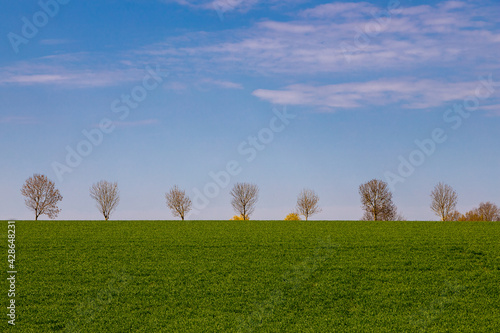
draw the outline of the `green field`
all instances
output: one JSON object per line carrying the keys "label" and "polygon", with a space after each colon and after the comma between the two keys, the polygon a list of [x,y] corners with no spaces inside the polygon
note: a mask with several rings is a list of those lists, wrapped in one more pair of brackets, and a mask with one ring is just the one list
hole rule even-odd
{"label": "green field", "polygon": [[[500,332],[500,223],[442,222],[230,221],[37,221],[17,221],[16,226],[16,267],[18,271],[16,285],[16,327],[9,327],[4,313],[4,330],[26,332],[362,332]],[[3,265],[4,272],[8,270],[7,255],[7,222],[1,222]],[[8,283],[2,278],[3,310],[7,304]]]}

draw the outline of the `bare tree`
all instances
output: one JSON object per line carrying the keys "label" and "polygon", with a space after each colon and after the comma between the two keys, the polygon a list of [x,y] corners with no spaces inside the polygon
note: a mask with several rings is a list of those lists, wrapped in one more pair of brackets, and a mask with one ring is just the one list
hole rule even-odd
{"label": "bare tree", "polygon": [[499,221],[500,219],[500,208],[496,205],[494,203],[488,202],[482,202],[477,209],[477,213],[481,216],[483,221]]}
{"label": "bare tree", "polygon": [[297,210],[299,214],[304,216],[307,222],[309,216],[322,211],[318,205],[319,197],[313,190],[307,189],[303,189],[300,193],[297,199]]}
{"label": "bare tree", "polygon": [[168,208],[170,208],[174,216],[179,216],[183,221],[186,214],[191,210],[192,202],[186,194],[184,190],[179,189],[177,185],[176,185],[165,195]]}
{"label": "bare tree", "polygon": [[[478,209],[476,208],[473,209],[463,214],[458,220],[458,221],[462,221],[479,222],[485,221],[482,215],[480,214]],[[448,219],[446,220],[450,220],[452,219]]]}
{"label": "bare tree", "polygon": [[248,183],[236,183],[230,193],[233,198],[231,202],[233,208],[244,220],[248,220],[250,215],[252,214],[255,208],[256,203],[258,200],[259,189],[257,185]]}
{"label": "bare tree", "polygon": [[99,210],[103,215],[106,221],[109,220],[111,214],[116,208],[119,202],[119,193],[117,183],[113,183],[102,180],[97,183],[93,184],[90,190],[90,196],[96,201],[96,205]]}
{"label": "bare tree", "polygon": [[60,211],[57,205],[57,203],[63,199],[58,189],[55,188],[55,184],[44,175],[38,174],[34,174],[33,176],[27,179],[21,189],[21,193],[25,198],[25,202],[26,206],[35,212],[35,220],[38,220],[39,215],[47,215],[50,219],[54,219]]}
{"label": "bare tree", "polygon": [[440,182],[434,188],[430,195],[432,200],[431,204],[431,208],[441,219],[441,221],[446,221],[450,219],[455,210],[457,203],[457,194],[450,185],[444,184]]}
{"label": "bare tree", "polygon": [[448,214],[448,216],[447,220],[450,221],[460,221],[463,215],[459,212],[455,210]]}
{"label": "bare tree", "polygon": [[397,209],[392,200],[392,194],[389,189],[387,183],[380,180],[374,179],[359,186],[359,193],[361,197],[361,201],[364,212],[363,220],[384,221],[390,221],[404,219],[401,215],[397,213]]}

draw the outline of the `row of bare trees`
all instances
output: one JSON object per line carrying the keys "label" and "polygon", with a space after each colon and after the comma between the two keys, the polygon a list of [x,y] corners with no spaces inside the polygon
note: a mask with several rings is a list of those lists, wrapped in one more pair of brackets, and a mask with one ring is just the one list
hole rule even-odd
{"label": "row of bare trees", "polygon": [[[475,208],[463,214],[459,213],[456,209],[458,198],[456,191],[449,185],[442,183],[438,183],[431,192],[431,210],[443,221],[500,221],[500,208],[496,205],[490,202],[481,202],[478,208]],[[398,211],[392,200],[392,194],[388,188],[388,184],[380,180],[374,179],[358,187],[364,213],[363,220],[386,220],[390,221],[395,220],[404,220],[404,218]]]}
{"label": "row of bare trees", "polygon": [[481,202],[478,207],[471,210],[463,214],[462,214],[455,209],[458,201],[458,196],[455,190],[451,186],[442,183],[438,183],[431,193],[431,200],[432,198],[431,208],[442,221],[500,221],[500,208],[496,205],[490,202]]}
{"label": "row of bare trees", "polygon": [[[38,220],[39,216],[46,215],[52,219],[56,217],[60,211],[58,207],[58,202],[63,198],[53,182],[44,175],[36,174],[27,179],[21,189],[21,193],[25,198],[25,203],[27,207],[35,212],[35,220]],[[120,201],[118,186],[116,182],[112,183],[104,180],[102,180],[90,186],[90,195],[96,202],[96,206],[106,221],[110,219],[111,214],[115,211]],[[255,209],[259,194],[259,189],[257,185],[248,183],[236,183],[230,193],[232,198],[231,205],[240,218],[247,221]],[[184,220],[186,216],[192,209],[192,202],[186,192],[175,185],[165,195],[167,207],[171,209],[172,214]],[[308,217],[320,211],[318,204],[319,198],[315,192],[311,190],[306,189],[302,191],[297,200],[297,211],[308,219]]]}
{"label": "row of bare trees", "polygon": [[[431,208],[442,221],[500,221],[500,208],[491,202],[482,202],[478,207],[461,215],[456,209],[458,195],[452,187],[442,183],[438,183],[431,193]],[[392,194],[386,182],[377,179],[373,179],[359,186],[359,192],[364,213],[362,220],[385,221],[405,220],[403,216],[399,213],[396,206],[392,200]],[[21,189],[21,193],[25,198],[25,203],[28,208],[34,211],[36,221],[42,215],[46,215],[52,219],[56,217],[60,211],[57,204],[63,198],[53,182],[44,175],[36,174],[28,178]],[[232,219],[247,220],[255,210],[259,195],[259,189],[257,185],[249,183],[236,183],[230,193],[232,198],[231,204],[237,215]],[[107,221],[120,203],[118,184],[102,180],[92,185],[90,189],[90,195],[96,202],[96,206]],[[289,220],[299,220],[302,215],[307,222],[309,217],[322,211],[318,204],[319,196],[312,189],[303,189],[297,197],[296,209],[284,219]],[[167,207],[171,210],[173,215],[179,217],[183,220],[192,209],[192,202],[186,192],[175,185],[165,195]]]}
{"label": "row of bare trees", "polygon": [[[249,220],[250,216],[255,210],[259,197],[259,188],[256,184],[246,183],[236,183],[230,193],[232,199],[231,204],[237,215],[232,218],[235,220]],[[167,205],[171,210],[173,215],[180,217],[183,221],[186,214],[191,210],[192,202],[185,192],[176,185],[166,194]],[[319,197],[313,190],[308,189],[304,189],[299,195],[297,199],[296,213],[304,216],[306,220],[312,215],[321,211],[318,205]]]}
{"label": "row of bare trees", "polygon": [[[34,211],[36,221],[42,215],[46,215],[53,220],[60,211],[58,204],[63,198],[58,189],[55,188],[54,182],[49,179],[44,175],[39,174],[35,174],[27,179],[21,189],[21,193],[25,198],[25,203],[28,208]],[[92,185],[90,189],[90,195],[96,202],[97,209],[103,214],[105,220],[109,220],[111,213],[117,208],[119,201],[119,194],[117,182],[111,183],[103,180]]]}

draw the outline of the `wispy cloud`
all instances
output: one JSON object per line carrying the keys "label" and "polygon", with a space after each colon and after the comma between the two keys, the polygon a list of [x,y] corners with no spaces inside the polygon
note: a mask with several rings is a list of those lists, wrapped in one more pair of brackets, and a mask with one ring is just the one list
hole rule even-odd
{"label": "wispy cloud", "polygon": [[204,78],[198,79],[194,77],[184,77],[176,77],[176,80],[171,81],[167,82],[163,85],[164,89],[168,91],[172,91],[176,93],[182,93],[186,92],[191,89],[196,89],[200,91],[208,91],[216,89],[235,89],[240,90],[244,88],[240,83],[230,81],[211,78],[206,77]]}
{"label": "wispy cloud", "polygon": [[[496,54],[491,50],[500,48],[500,29],[495,18],[499,6],[486,2],[480,5],[462,1],[447,1],[429,5],[408,6],[402,4],[395,10],[366,2],[338,3],[329,3],[306,9],[286,21],[265,20],[245,29],[198,34],[195,38],[183,40],[181,46],[174,39],[142,49],[143,54],[155,57],[168,57],[171,64],[176,59],[188,59],[189,67],[198,73],[205,73],[215,70],[235,73],[255,74],[261,77],[278,77],[291,83],[287,86],[254,90],[253,95],[269,102],[280,104],[303,105],[334,109],[366,107],[372,105],[386,105],[397,104],[404,108],[423,109],[441,106],[450,101],[462,99],[472,93],[479,76],[494,72],[500,68]],[[360,81],[361,77],[381,77],[384,79]],[[349,45],[349,61],[346,60],[346,49],[340,45]]]}
{"label": "wispy cloud", "polygon": [[287,1],[273,0],[165,0],[165,2],[170,3],[174,2],[180,5],[200,10],[219,10],[223,12],[230,12],[232,11],[245,13],[259,6],[260,5],[273,8],[273,7],[277,7],[281,8],[284,6],[289,6],[298,3],[306,1],[307,0],[291,0]]}
{"label": "wispy cloud", "polygon": [[[170,63],[176,58],[189,59],[189,65],[197,70],[209,70],[215,67],[226,71],[249,72],[267,74],[313,75],[327,73],[344,73],[359,70],[367,72],[381,72],[419,69],[425,66],[426,70],[433,68],[446,68],[469,73],[481,64],[490,64],[499,67],[495,54],[490,51],[500,47],[500,30],[493,15],[495,10],[492,6],[453,1],[430,5],[400,7],[384,17],[388,10],[365,2],[357,3],[331,3],[304,10],[286,22],[266,20],[246,29],[199,34],[191,42],[178,43],[179,39],[151,46],[143,50],[143,54],[160,57],[168,56]],[[346,50],[351,60],[346,62]],[[348,45],[348,51],[341,45]]]}
{"label": "wispy cloud", "polygon": [[261,1],[259,0],[208,0],[210,1],[202,0],[168,0],[165,2],[174,2],[180,5],[185,6],[196,9],[211,10],[222,10],[226,12],[238,10],[237,11],[245,12]]}
{"label": "wispy cloud", "polygon": [[274,104],[315,106],[332,108],[334,110],[356,108],[371,106],[385,106],[399,103],[405,108],[422,109],[440,106],[447,102],[462,99],[469,95],[473,95],[477,82],[449,83],[431,80],[393,79],[383,79],[374,81],[316,86],[301,84],[290,85],[281,90],[273,90],[259,89],[254,91],[253,95]]}
{"label": "wispy cloud", "polygon": [[243,89],[243,87],[241,84],[229,81],[213,79],[209,78],[205,78],[205,79],[200,80],[199,84],[202,85],[207,88],[216,87],[227,89]]}
{"label": "wispy cloud", "polygon": [[274,31],[290,33],[303,34],[315,32],[318,31],[314,25],[306,24],[297,24],[282,22],[269,21],[265,21],[258,24],[260,27]]}
{"label": "wispy cloud", "polygon": [[68,56],[55,58],[47,57],[37,59],[31,62],[20,62],[12,66],[0,68],[0,85],[10,84],[25,85],[50,85],[71,88],[84,88],[109,86],[139,80],[144,76],[144,70],[131,67],[126,67],[110,69],[97,68],[87,64],[87,68],[78,65],[79,58],[73,59]]}
{"label": "wispy cloud", "polygon": [[480,106],[480,110],[482,110],[486,111],[488,116],[495,117],[500,117],[500,104],[494,104],[492,105]]}
{"label": "wispy cloud", "polygon": [[68,71],[61,69],[53,69],[54,74],[41,74],[7,75],[0,79],[0,84],[11,84],[30,85],[41,84],[56,85],[70,88],[78,87],[82,88],[93,87],[100,87],[114,85],[120,83],[138,80],[140,77],[140,71],[138,74],[134,71],[127,73],[120,71],[97,71],[93,72],[81,71]]}
{"label": "wispy cloud", "polygon": [[310,9],[306,9],[300,14],[305,17],[324,18],[347,18],[351,19],[356,18],[360,18],[370,14],[375,14],[378,8],[376,6],[366,2],[339,2],[333,3],[323,4]]}
{"label": "wispy cloud", "polygon": [[[366,41],[359,34],[368,26],[376,21],[377,14],[387,9],[366,2],[352,3],[329,3],[306,9],[281,21],[265,19],[249,27],[209,32],[201,31],[182,34],[154,44],[112,55],[79,53],[44,56],[29,63],[21,62],[9,67],[0,68],[0,84],[35,85],[54,85],[71,88],[104,87],[142,80],[145,64],[154,63],[169,71],[173,80],[164,83],[165,89],[181,92],[192,86],[204,90],[216,88],[231,89],[243,89],[242,84],[224,78],[220,73],[243,74],[261,78],[278,78],[279,82],[289,82],[287,86],[265,86],[253,92],[255,96],[273,103],[338,108],[356,108],[368,105],[385,105],[398,103],[407,108],[424,108],[442,105],[444,102],[463,97],[477,77],[500,69],[496,53],[491,51],[500,48],[500,30],[493,15],[495,11],[489,6],[460,1],[449,1],[432,5],[406,6],[386,17],[379,31]],[[177,3],[195,8],[209,8],[215,1],[178,1]],[[232,4],[244,6],[258,6],[262,1],[236,1]],[[354,46],[347,63],[345,52],[341,47],[343,42]],[[382,80],[360,82],[363,77],[382,77]]]}

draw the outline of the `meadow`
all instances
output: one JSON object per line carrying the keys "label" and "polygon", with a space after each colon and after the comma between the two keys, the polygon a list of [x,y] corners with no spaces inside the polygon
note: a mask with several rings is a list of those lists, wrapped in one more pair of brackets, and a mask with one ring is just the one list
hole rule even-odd
{"label": "meadow", "polygon": [[[500,224],[493,222],[384,222],[335,221],[16,221],[16,265],[17,269],[16,300],[16,325],[9,330],[21,332],[399,332],[500,332]],[[0,248],[5,257],[4,273],[7,269],[7,221],[0,222],[2,240]],[[8,283],[2,278],[3,303],[7,304]]]}

